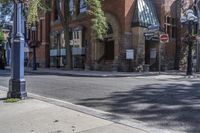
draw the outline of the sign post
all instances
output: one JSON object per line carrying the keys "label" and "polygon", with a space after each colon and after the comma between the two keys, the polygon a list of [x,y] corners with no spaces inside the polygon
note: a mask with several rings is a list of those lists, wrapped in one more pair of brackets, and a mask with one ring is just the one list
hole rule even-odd
{"label": "sign post", "polygon": [[134,49],[127,49],[126,52],[126,58],[129,62],[129,71],[131,71],[131,60],[134,60]]}
{"label": "sign post", "polygon": [[159,52],[159,74],[160,76],[161,68],[161,45],[165,44],[163,43],[168,43],[169,42],[169,38],[168,34],[162,34],[160,35],[160,39]]}

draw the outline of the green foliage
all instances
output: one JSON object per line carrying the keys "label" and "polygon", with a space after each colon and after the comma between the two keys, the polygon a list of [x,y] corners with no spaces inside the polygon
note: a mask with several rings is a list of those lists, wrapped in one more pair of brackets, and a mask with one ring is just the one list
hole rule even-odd
{"label": "green foliage", "polygon": [[31,0],[31,2],[30,0],[28,4],[27,2],[28,9],[27,16],[27,21],[30,25],[31,24],[35,23],[38,19],[39,10],[40,11],[45,11],[50,10],[48,3],[44,3],[46,2],[43,0]]}
{"label": "green foliage", "polygon": [[9,98],[7,99],[3,102],[10,103],[15,103],[20,101],[20,99],[16,98]]}
{"label": "green foliage", "polygon": [[0,0],[0,3],[5,3],[11,1],[9,0]]}
{"label": "green foliage", "polygon": [[95,33],[97,38],[102,40],[107,31],[108,27],[106,20],[105,14],[104,13],[102,9],[102,5],[101,4],[102,0],[87,0],[87,3],[89,7],[90,8],[89,13],[94,16],[92,20],[92,28],[94,32]]}
{"label": "green foliage", "polygon": [[2,30],[0,28],[0,45],[4,40],[4,35]]}

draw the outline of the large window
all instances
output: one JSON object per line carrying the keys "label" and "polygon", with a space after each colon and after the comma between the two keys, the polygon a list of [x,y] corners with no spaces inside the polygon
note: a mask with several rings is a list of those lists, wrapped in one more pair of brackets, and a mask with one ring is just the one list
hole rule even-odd
{"label": "large window", "polygon": [[176,22],[175,18],[168,16],[166,16],[165,25],[164,23],[165,31],[169,36],[171,38],[176,38]]}
{"label": "large window", "polygon": [[70,5],[69,3],[70,7],[70,15],[73,15],[74,7],[74,2],[73,1],[75,0],[70,0]]}
{"label": "large window", "polygon": [[79,13],[82,13],[86,11],[87,9],[86,1],[84,0],[79,0]]}
{"label": "large window", "polygon": [[56,49],[57,45],[57,43],[55,37],[55,33],[53,31],[50,35],[50,42],[51,46],[50,44],[50,49]]}
{"label": "large window", "polygon": [[113,29],[111,24],[109,23],[107,23],[108,26],[107,35],[113,34]]}
{"label": "large window", "polygon": [[[61,9],[62,8],[62,4],[61,0],[55,0],[55,1],[54,5],[55,3],[54,11],[54,20],[60,20],[60,15],[59,17],[58,10],[62,10]],[[59,8],[59,9],[58,9],[58,8]]]}

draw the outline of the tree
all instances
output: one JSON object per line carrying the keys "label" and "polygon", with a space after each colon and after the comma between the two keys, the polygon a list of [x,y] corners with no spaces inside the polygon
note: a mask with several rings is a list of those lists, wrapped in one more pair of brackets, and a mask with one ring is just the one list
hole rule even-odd
{"label": "tree", "polygon": [[[72,69],[72,57],[70,44],[69,31],[69,21],[70,13],[70,9],[69,4],[70,6],[70,0],[56,0],[56,7],[58,11],[58,15],[60,16],[62,27],[63,25],[64,35],[66,48],[67,58],[67,64],[66,68],[68,69]],[[60,7],[59,3],[62,2],[64,3],[64,13],[62,13],[62,9],[60,9]]]}
{"label": "tree", "polygon": [[2,28],[3,24],[9,23],[8,22],[10,21],[13,9],[12,7],[13,7],[11,3],[0,3],[0,25]]}
{"label": "tree", "polygon": [[96,36],[96,38],[102,40],[104,36],[107,32],[108,26],[107,24],[105,15],[102,9],[102,4],[100,3],[104,0],[87,0],[87,3],[90,9],[89,12],[92,16],[93,14],[93,17],[91,21],[92,21],[92,28]]}

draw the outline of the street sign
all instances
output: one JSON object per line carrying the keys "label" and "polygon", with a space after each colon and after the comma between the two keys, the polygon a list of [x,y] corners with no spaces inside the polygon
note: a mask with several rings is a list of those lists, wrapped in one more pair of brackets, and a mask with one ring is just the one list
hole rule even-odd
{"label": "street sign", "polygon": [[155,33],[153,32],[146,32],[145,31],[144,36],[154,36]]}
{"label": "street sign", "polygon": [[133,60],[134,60],[134,49],[127,49],[126,52],[126,59]]}
{"label": "street sign", "polygon": [[145,40],[155,41],[159,41],[159,35],[157,33],[153,32],[146,32],[145,34],[144,32]]}
{"label": "street sign", "polygon": [[155,32],[155,31],[159,31],[160,26],[158,25],[152,25],[148,26],[148,31]]}
{"label": "street sign", "polygon": [[169,42],[169,38],[168,34],[161,34],[160,37],[160,41],[161,43],[165,43]]}

